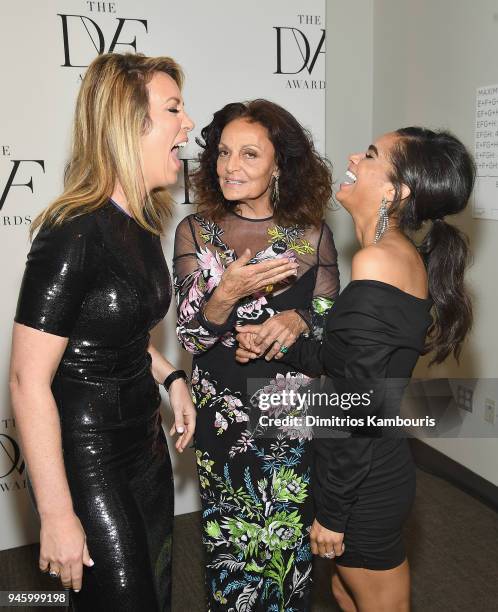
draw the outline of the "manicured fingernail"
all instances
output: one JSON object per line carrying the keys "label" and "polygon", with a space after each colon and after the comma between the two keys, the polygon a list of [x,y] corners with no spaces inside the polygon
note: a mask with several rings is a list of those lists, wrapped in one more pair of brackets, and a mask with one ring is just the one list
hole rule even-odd
{"label": "manicured fingernail", "polygon": [[79,593],[80,591],[80,589],[74,589],[72,590],[76,593]]}
{"label": "manicured fingernail", "polygon": [[177,433],[181,433],[180,434],[184,432],[184,428],[182,427],[177,427],[176,429]]}
{"label": "manicured fingernail", "polygon": [[89,564],[92,568],[95,564],[94,562],[91,558],[89,561]]}

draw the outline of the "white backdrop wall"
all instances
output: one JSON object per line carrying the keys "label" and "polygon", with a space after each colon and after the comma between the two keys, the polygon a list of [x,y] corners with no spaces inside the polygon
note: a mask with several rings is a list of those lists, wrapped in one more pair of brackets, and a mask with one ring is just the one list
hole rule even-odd
{"label": "white backdrop wall", "polygon": [[[476,125],[476,88],[498,83],[498,0],[482,0],[473,3],[467,0],[374,0],[373,137],[405,125],[418,125],[450,129],[473,151]],[[498,486],[498,420],[495,415],[494,425],[485,420],[485,408],[488,398],[498,406],[498,327],[496,323],[498,288],[496,283],[498,224],[496,220],[473,219],[470,205],[463,213],[451,220],[469,235],[474,260],[468,272],[468,281],[474,303],[474,326],[464,346],[459,365],[451,358],[439,366],[428,368],[428,358],[421,359],[415,372],[416,377],[477,379],[473,397],[472,412],[456,408],[451,438],[426,438],[425,442]]]}
{"label": "white backdrop wall", "polygon": [[[26,491],[26,472],[8,396],[8,368],[11,330],[19,285],[29,245],[28,234],[31,220],[61,191],[63,170],[68,153],[71,119],[78,88],[87,65],[99,52],[140,52],[150,55],[171,55],[183,66],[186,76],[184,94],[187,110],[196,123],[193,137],[209,122],[213,112],[229,102],[264,97],[284,105],[311,131],[321,152],[325,147],[325,0],[254,0],[249,4],[241,0],[191,0],[187,3],[158,0],[101,2],[77,0],[17,0],[0,4],[0,36],[3,52],[3,86],[0,101],[0,252],[2,264],[2,298],[0,304],[0,550],[32,542],[38,538],[38,525]],[[193,454],[190,450],[179,458],[172,452],[175,472],[176,514],[197,510],[199,506]],[[188,369],[191,358],[179,348],[174,332],[175,316],[173,305],[166,319],[153,333],[156,343],[172,362]],[[171,262],[174,230],[178,222],[192,210],[181,181],[174,193],[176,204],[163,241],[167,261]],[[183,151],[183,158],[195,158],[197,151],[194,143]]]}
{"label": "white backdrop wall", "polygon": [[[327,0],[326,26],[327,30],[326,95],[326,153],[333,166],[333,172],[336,188],[344,179],[344,175],[348,165],[348,158],[351,153],[365,150],[372,138],[373,51],[373,8],[374,0],[361,0],[355,3],[348,0]],[[337,248],[342,289],[349,283],[352,254],[359,248],[350,214],[341,206],[328,215],[329,223],[333,230],[335,243]]]}

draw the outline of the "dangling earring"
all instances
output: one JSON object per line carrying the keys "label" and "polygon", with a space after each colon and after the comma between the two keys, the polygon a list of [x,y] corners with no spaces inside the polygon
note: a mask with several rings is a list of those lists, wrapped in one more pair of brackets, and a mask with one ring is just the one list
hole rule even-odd
{"label": "dangling earring", "polygon": [[279,175],[274,175],[274,178],[272,194],[272,202],[274,210],[276,210],[278,206],[279,202]]}
{"label": "dangling earring", "polygon": [[382,199],[381,205],[379,209],[379,216],[377,224],[375,233],[374,244],[380,240],[387,230],[389,226],[389,220],[388,213],[387,200],[385,196]]}

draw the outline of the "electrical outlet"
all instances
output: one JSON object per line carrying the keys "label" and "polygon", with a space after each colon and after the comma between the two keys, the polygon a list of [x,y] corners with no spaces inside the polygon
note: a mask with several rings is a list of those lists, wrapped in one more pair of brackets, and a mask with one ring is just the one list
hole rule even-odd
{"label": "electrical outlet", "polygon": [[457,385],[457,392],[456,403],[457,407],[464,410],[472,413],[473,409],[473,389],[463,385]]}
{"label": "electrical outlet", "polygon": [[494,425],[495,421],[495,403],[492,399],[486,398],[484,404],[484,420],[489,423],[493,425]]}

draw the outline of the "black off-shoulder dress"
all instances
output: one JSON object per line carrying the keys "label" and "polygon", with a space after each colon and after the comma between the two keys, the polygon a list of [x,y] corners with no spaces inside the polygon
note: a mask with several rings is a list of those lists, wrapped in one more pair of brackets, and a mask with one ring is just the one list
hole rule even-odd
{"label": "black off-shoulder dress", "polygon": [[[406,558],[401,532],[403,524],[411,508],[415,492],[415,470],[406,438],[394,437],[360,427],[350,429],[350,438],[314,437],[313,446],[315,455],[312,485],[317,519],[322,526],[344,534],[345,553],[336,559],[337,563],[345,566],[381,570],[395,568]],[[384,415],[387,406],[379,405],[389,400],[388,412],[391,416],[399,406],[392,406],[393,397],[400,399],[401,393],[387,394],[380,381],[388,381],[398,387],[409,378],[423,348],[427,331],[432,321],[430,314],[431,300],[420,299],[389,284],[372,280],[356,280],[345,288],[328,314],[322,344],[313,339],[299,338],[282,360],[310,375],[326,374],[331,377],[338,390],[364,391],[373,387],[380,399],[371,403],[371,407],[357,411],[354,407],[348,411],[350,418],[362,415],[366,423],[369,414]]]}
{"label": "black off-shoulder dress", "polygon": [[66,222],[59,227],[41,230],[34,241],[28,257],[17,308],[15,322],[70,339],[53,381],[52,389],[60,416],[64,462],[75,511],[83,526],[94,567],[84,569],[82,591],[72,595],[73,610],[130,612],[170,610],[170,560],[173,513],[173,488],[171,464],[159,413],[160,393],[151,373],[151,360],[148,352],[149,332],[166,314],[171,299],[171,283],[159,238],[143,229],[111,200],[99,209]]}

